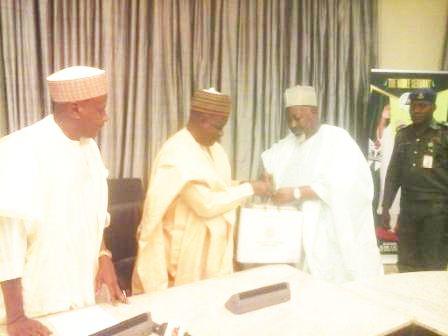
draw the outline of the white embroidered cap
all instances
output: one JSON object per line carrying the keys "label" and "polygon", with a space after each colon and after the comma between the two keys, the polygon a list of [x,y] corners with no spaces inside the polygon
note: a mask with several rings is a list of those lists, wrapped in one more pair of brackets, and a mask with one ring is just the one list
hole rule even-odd
{"label": "white embroidered cap", "polygon": [[104,95],[107,93],[107,85],[106,74],[104,70],[96,68],[84,66],[72,66],[58,71],[47,77],[47,80],[49,91],[52,101],[57,102],[71,102],[84,100]]}
{"label": "white embroidered cap", "polygon": [[314,88],[310,86],[295,86],[287,89],[286,90],[284,95],[285,99],[285,107],[296,106],[306,105],[307,106],[317,106],[317,102],[316,93]]}

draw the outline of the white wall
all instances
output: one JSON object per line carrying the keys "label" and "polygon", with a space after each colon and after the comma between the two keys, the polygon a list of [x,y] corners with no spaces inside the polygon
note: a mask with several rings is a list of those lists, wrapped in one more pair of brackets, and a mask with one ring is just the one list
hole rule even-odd
{"label": "white wall", "polygon": [[385,69],[426,70],[440,70],[441,65],[444,41],[448,18],[448,0],[378,0],[379,12],[378,11],[379,18],[378,26],[379,32],[379,67]]}

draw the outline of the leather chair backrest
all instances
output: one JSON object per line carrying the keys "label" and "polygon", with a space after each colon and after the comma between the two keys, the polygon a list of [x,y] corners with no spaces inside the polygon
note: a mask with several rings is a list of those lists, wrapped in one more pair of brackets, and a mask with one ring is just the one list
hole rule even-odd
{"label": "leather chair backrest", "polygon": [[113,254],[114,261],[118,261],[125,258],[135,257],[137,251],[136,232],[141,218],[144,195],[142,181],[137,178],[122,178],[118,179],[108,179],[109,191],[109,211],[111,218],[110,226],[106,229],[105,234],[106,244]]}

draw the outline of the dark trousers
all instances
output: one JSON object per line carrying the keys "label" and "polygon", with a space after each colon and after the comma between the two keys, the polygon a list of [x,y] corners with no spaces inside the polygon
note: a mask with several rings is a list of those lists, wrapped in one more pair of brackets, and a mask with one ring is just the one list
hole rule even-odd
{"label": "dark trousers", "polygon": [[400,224],[398,232],[399,241],[398,250],[398,268],[400,272],[422,271],[435,270],[446,270],[448,262],[448,201],[403,201],[402,199],[400,213]]}

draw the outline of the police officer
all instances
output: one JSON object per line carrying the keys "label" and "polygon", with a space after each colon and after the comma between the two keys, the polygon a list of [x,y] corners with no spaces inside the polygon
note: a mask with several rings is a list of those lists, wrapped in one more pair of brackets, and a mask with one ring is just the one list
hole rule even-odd
{"label": "police officer", "polygon": [[398,233],[399,240],[398,267],[401,272],[433,270],[445,270],[448,263],[448,125],[444,123],[438,123],[433,118],[436,94],[432,89],[417,89],[409,94],[411,124],[397,133],[392,156],[386,177],[385,190],[383,202],[383,225],[387,226],[390,218],[389,210],[399,187],[401,187],[401,208]]}

